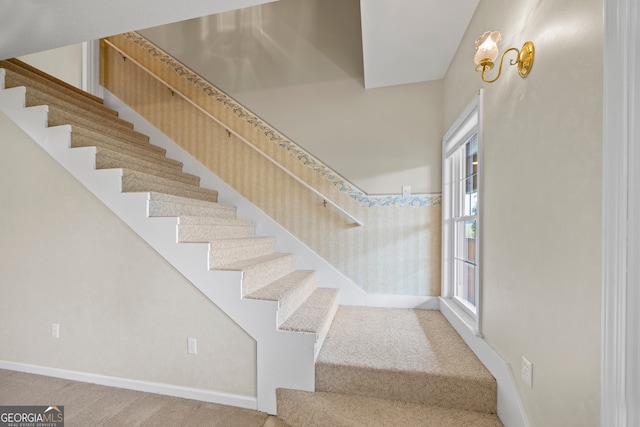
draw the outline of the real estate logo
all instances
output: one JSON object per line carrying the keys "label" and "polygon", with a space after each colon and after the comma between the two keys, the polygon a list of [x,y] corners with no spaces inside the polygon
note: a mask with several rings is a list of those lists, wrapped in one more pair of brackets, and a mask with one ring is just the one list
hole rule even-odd
{"label": "real estate logo", "polygon": [[0,427],[64,427],[64,406],[0,406]]}

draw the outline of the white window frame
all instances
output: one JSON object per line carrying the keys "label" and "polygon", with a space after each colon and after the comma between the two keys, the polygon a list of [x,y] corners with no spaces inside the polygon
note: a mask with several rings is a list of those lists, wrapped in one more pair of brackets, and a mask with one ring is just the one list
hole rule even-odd
{"label": "white window frame", "polygon": [[[483,197],[482,178],[482,91],[481,89],[444,136],[442,140],[442,181],[443,185],[442,202],[442,298],[458,315],[476,336],[482,336],[481,330],[482,298],[482,266],[481,262],[482,258],[481,242],[482,234],[482,201]],[[478,154],[477,177],[478,181],[477,188],[478,195],[477,204],[477,214],[462,219],[476,219],[476,244],[475,251],[476,268],[475,282],[477,286],[475,297],[475,311],[467,304],[455,295],[453,282],[455,277],[454,271],[455,247],[455,221],[453,213],[458,206],[459,201],[452,199],[453,191],[451,187],[455,175],[459,173],[457,162],[450,166],[451,156],[475,136],[477,138]]]}
{"label": "white window frame", "polygon": [[637,403],[640,397],[640,317],[637,308],[640,303],[640,265],[637,261],[640,256],[640,122],[640,6],[636,0],[604,0],[604,71],[603,164],[603,243],[602,312],[601,427],[624,427],[640,425],[640,407]]}

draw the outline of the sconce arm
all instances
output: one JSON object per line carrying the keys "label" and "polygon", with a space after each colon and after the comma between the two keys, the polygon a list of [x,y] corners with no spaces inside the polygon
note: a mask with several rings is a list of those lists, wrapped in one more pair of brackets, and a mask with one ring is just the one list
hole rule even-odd
{"label": "sconce arm", "polygon": [[[491,80],[486,80],[485,76],[485,72],[489,67],[486,66],[482,68],[482,80],[487,83],[492,83],[494,82],[500,77],[503,65],[504,60],[507,53],[511,51],[516,51],[514,52],[519,53],[519,50],[516,48],[510,48],[503,53],[500,63],[497,76],[493,79]],[[516,63],[512,63],[511,65],[515,64]]]}

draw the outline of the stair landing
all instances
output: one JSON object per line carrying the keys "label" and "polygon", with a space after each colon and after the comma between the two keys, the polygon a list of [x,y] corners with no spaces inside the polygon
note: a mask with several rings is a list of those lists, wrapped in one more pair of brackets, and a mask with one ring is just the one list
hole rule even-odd
{"label": "stair landing", "polygon": [[[278,416],[289,425],[323,425],[385,425],[404,411],[417,421],[411,422],[400,417],[395,421],[404,420],[399,425],[456,425],[501,426],[497,415],[497,382],[439,311],[340,306],[316,361],[316,393],[308,393],[289,390],[278,390]],[[351,424],[347,421],[356,413],[363,415],[362,422]],[[448,419],[447,423],[427,424],[426,419],[439,420]]]}
{"label": "stair landing", "polygon": [[341,307],[338,311],[318,358],[316,372],[316,390],[322,391],[353,394],[412,403],[493,413],[497,413],[497,383],[489,372],[439,311],[361,307]]}

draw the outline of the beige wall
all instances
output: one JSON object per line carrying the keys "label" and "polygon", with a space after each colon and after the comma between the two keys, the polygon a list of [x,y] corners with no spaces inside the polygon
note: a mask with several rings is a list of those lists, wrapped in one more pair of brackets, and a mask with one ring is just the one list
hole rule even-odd
{"label": "beige wall", "polygon": [[441,189],[440,139],[442,135],[442,81],[429,82],[364,90],[359,0],[281,0],[276,2],[140,31],[143,35],[231,96],[295,142],[369,194],[400,194],[402,185],[410,185],[414,193],[439,193]]}
{"label": "beige wall", "polygon": [[30,65],[48,73],[78,88],[82,88],[82,44],[77,44],[23,56],[18,58]]}
{"label": "beige wall", "polygon": [[[598,0],[535,1],[531,0],[482,0],[446,77],[444,93],[445,128],[451,124],[481,86],[485,88],[484,147],[483,274],[484,334],[487,340],[511,365],[529,417],[534,427],[599,426],[600,377],[601,208],[602,74],[602,2]],[[475,38],[486,30],[500,30],[503,35],[502,48],[519,47],[527,40],[535,41],[537,56],[530,76],[522,80],[513,69],[507,69],[496,83],[482,85],[472,62]],[[529,389],[519,378],[522,355],[533,362],[533,388]]]}
{"label": "beige wall", "polygon": [[[0,113],[0,236],[0,360],[43,366],[255,397],[256,389],[256,346],[254,341],[60,166]],[[198,339],[198,355],[187,355],[187,337]],[[60,323],[60,339],[51,338],[51,323]]]}

